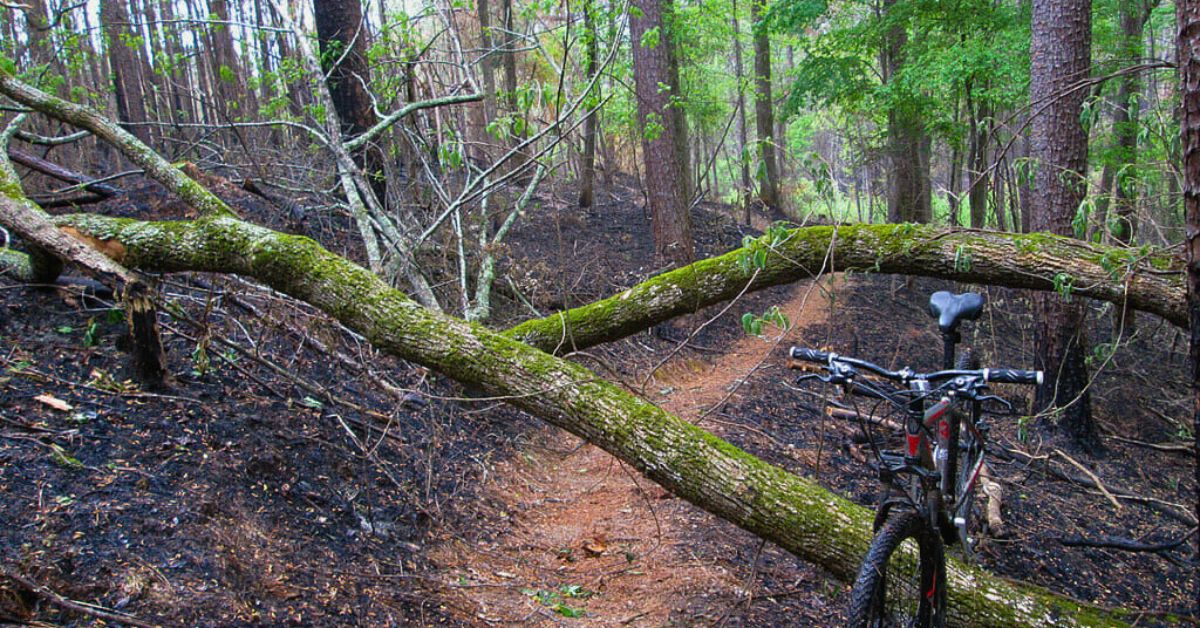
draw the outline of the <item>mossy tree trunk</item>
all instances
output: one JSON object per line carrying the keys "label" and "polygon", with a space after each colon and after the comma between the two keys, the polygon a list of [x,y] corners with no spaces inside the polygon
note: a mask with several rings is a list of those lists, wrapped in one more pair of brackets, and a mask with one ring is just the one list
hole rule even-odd
{"label": "mossy tree trunk", "polygon": [[[562,326],[551,341],[544,319],[502,334],[425,308],[369,271],[327,251],[308,238],[283,234],[240,221],[196,182],[180,174],[172,190],[194,204],[208,206],[196,221],[150,222],[82,214],[55,218],[57,225],[98,250],[117,255],[126,267],[159,272],[199,271],[241,274],[313,305],[363,335],[377,347],[499,397],[610,452],[678,496],[848,580],[853,577],[870,541],[871,513],[809,481],[759,459],[603,379],[583,367],[548,354],[513,337],[531,338],[550,349],[562,344]],[[773,285],[815,273],[836,249],[836,260],[885,272],[916,272],[938,276],[1006,277],[1022,286],[1047,288],[1046,269],[1067,268],[1088,279],[1077,292],[1103,298],[1127,298],[1132,306],[1184,321],[1182,282],[1177,271],[1164,271],[1165,260],[1111,257],[1109,252],[1051,237],[939,231],[905,226],[800,229],[751,246],[748,255],[761,261],[761,269],[747,269],[739,252],[687,266],[600,303],[572,312],[585,322],[607,311],[619,316],[590,328],[592,343],[645,327],[646,321],[699,307],[730,286]],[[954,563],[948,568],[952,620],[961,625],[1113,625],[1126,613],[1095,608],[1029,585],[1008,582],[976,568]],[[1011,278],[1011,260],[992,261],[1017,252],[1029,274]],[[19,183],[0,184],[0,194],[20,199]],[[150,154],[141,156],[168,180],[179,171],[163,172]],[[1106,274],[1125,265],[1131,270],[1123,282]],[[4,73],[0,71],[0,92],[15,89]]]}
{"label": "mossy tree trunk", "polygon": [[[1154,313],[1183,328],[1187,323],[1184,276],[1176,257],[1163,253],[1142,255],[1133,250],[1088,244],[1075,239],[1044,234],[1015,234],[967,230],[948,230],[919,225],[851,225],[836,227],[812,227],[788,231],[772,242],[767,236],[744,248],[665,273],[613,296],[584,306],[523,323],[504,333],[548,352],[564,353],[621,338],[684,313],[734,298],[738,293],[789,283],[817,275],[830,269],[931,276],[965,282],[1063,292],[1112,302],[1121,307]],[[761,269],[744,264],[760,250],[764,252]]]}
{"label": "mossy tree trunk", "polygon": [[[282,234],[224,216],[189,222],[146,222],[87,215],[59,217],[59,223],[89,235],[94,243],[123,246],[126,265],[160,272],[197,271],[234,273],[254,278],[316,306],[367,337],[377,347],[481,389],[577,435],[615,455],[673,493],[848,580],[852,578],[869,543],[871,513],[807,480],[764,462],[580,367],[483,327],[427,310],[364,269],[327,251],[307,238]],[[950,566],[951,611],[959,623],[975,625],[1042,625],[1072,621],[1082,625],[1112,625],[1118,616],[1027,585],[1011,583],[964,564]]]}
{"label": "mossy tree trunk", "polygon": [[[0,194],[0,223],[21,237],[32,249],[27,262],[22,264],[21,257],[5,250],[6,255],[0,259],[0,272],[13,275],[20,280],[36,283],[53,283],[63,266],[63,262],[72,262],[83,267],[120,295],[131,337],[133,374],[143,386],[156,389],[164,386],[168,379],[165,354],[158,330],[157,318],[150,287],[116,261],[92,248],[86,237],[68,229],[66,233],[56,228],[48,215],[32,202],[17,194],[7,184],[4,194]],[[0,155],[0,182],[10,184],[16,179],[10,163]],[[119,256],[123,253],[115,246],[106,253]]]}

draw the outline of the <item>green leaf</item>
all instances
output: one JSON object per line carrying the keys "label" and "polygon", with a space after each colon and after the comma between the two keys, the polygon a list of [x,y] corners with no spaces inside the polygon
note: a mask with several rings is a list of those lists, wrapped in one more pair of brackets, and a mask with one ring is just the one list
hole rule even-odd
{"label": "green leaf", "polygon": [[640,42],[641,47],[653,49],[659,45],[660,41],[660,28],[656,26],[644,32]]}
{"label": "green leaf", "polygon": [[68,453],[59,445],[52,443],[50,444],[51,454],[51,458],[53,462],[61,466],[74,469],[80,469],[84,466],[79,460]]}
{"label": "green leaf", "polygon": [[754,335],[753,328],[754,322],[756,317],[752,312],[747,312],[742,316],[741,320],[743,328],[746,334]]}
{"label": "green leaf", "polygon": [[586,614],[584,610],[574,608],[562,603],[556,603],[549,607],[555,612],[567,618],[578,618],[582,617]]}
{"label": "green leaf", "polygon": [[759,249],[755,250],[753,259],[755,268],[762,269],[766,268],[767,258],[767,249]]}

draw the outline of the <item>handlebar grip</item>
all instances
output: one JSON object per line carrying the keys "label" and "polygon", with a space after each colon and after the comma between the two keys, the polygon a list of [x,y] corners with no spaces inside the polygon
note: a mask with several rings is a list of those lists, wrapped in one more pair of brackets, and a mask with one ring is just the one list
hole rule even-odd
{"label": "handlebar grip", "polygon": [[791,347],[789,354],[791,358],[805,361],[825,364],[829,362],[831,353],[815,349],[800,347]]}
{"label": "handlebar grip", "polygon": [[985,369],[985,381],[990,382],[1041,385],[1043,382],[1043,371],[1029,371],[1013,369]]}

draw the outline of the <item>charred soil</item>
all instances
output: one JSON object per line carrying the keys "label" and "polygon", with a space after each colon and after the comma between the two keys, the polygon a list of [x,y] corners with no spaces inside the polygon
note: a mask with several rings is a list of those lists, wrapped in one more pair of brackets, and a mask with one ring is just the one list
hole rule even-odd
{"label": "charred soil", "polygon": [[[45,592],[156,624],[478,624],[490,622],[757,625],[838,625],[847,587],[807,564],[673,497],[590,446],[414,365],[376,353],[366,342],[310,308],[231,276],[160,277],[166,344],[176,382],[167,392],[144,391],[125,379],[124,324],[102,294],[0,282],[0,616],[4,620],[87,624],[95,618],[55,602]],[[989,569],[1097,603],[1161,611],[1188,612],[1191,542],[1157,554],[1062,546],[1061,539],[1127,538],[1150,544],[1184,537],[1195,525],[1186,507],[1196,493],[1186,439],[1186,338],[1157,320],[1141,319],[1133,340],[1111,343],[1107,314],[1092,315],[1095,365],[1104,364],[1092,391],[1105,434],[1103,454],[1088,457],[1057,435],[1052,419],[994,419],[995,474],[1004,488],[1007,534],[981,543],[981,560]],[[942,283],[841,274],[837,285],[822,281],[767,290],[574,358],[753,452],[870,506],[877,490],[850,424],[824,415],[820,388],[792,389],[782,355],[787,344],[823,345],[895,366],[936,364],[939,346],[923,304]],[[571,190],[546,194],[530,208],[499,252],[495,328],[608,295],[652,275],[650,226],[631,183],[619,182],[587,213],[571,206]],[[1030,364],[1030,320],[1024,295],[990,289],[988,313],[971,340],[986,364],[1017,367]],[[220,180],[208,181],[250,221],[308,233],[336,252],[359,256],[343,215],[276,206]],[[701,256],[735,248],[745,233],[719,205],[701,205],[694,212]],[[183,217],[187,211],[149,184],[103,205],[101,212],[147,218]],[[787,333],[768,326],[765,340],[746,336],[739,318],[777,304],[795,325]],[[1118,509],[1096,491],[1053,475],[1083,476],[1066,455],[1100,478],[1122,506]],[[1129,440],[1183,449],[1184,453],[1144,447]]]}

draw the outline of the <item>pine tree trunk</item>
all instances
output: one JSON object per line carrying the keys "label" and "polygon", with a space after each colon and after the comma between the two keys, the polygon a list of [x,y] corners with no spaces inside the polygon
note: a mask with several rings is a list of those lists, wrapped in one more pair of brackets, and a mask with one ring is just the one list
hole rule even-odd
{"label": "pine tree trunk", "polygon": [[732,23],[734,38],[734,73],[736,84],[736,101],[735,106],[737,110],[736,126],[737,140],[737,161],[740,166],[740,186],[737,194],[738,204],[742,213],[741,221],[748,226],[751,222],[750,194],[751,188],[750,165],[746,154],[748,142],[744,72],[740,20],[736,0],[732,0]]}
{"label": "pine tree trunk", "polygon": [[[1032,64],[1030,94],[1035,108],[1042,108],[1031,124],[1032,157],[1037,166],[1033,191],[1032,229],[1067,236],[1073,235],[1072,220],[1086,193],[1087,135],[1078,118],[1087,90],[1077,88],[1090,74],[1091,0],[1034,0],[1033,7]],[[1085,363],[1087,344],[1083,329],[1084,315],[1083,300],[1069,295],[1041,294],[1035,296],[1037,367],[1046,373],[1046,381],[1037,391],[1037,409],[1054,408],[1060,428],[1082,446],[1093,449],[1099,446],[1098,434],[1092,418]]]}
{"label": "pine tree trunk", "polygon": [[[1177,58],[1181,84],[1182,104],[1178,111],[1182,118],[1181,129],[1183,192],[1187,230],[1185,253],[1187,264],[1187,299],[1190,328],[1190,347],[1189,356],[1194,400],[1193,409],[1193,432],[1198,451],[1200,451],[1200,0],[1175,0],[1178,29]],[[1200,572],[1197,572],[1194,588],[1197,612],[1200,613]],[[1195,479],[1200,483],[1200,465],[1195,465]],[[1195,501],[1195,512],[1200,516],[1200,496]]]}
{"label": "pine tree trunk", "polygon": [[644,175],[643,186],[646,190],[654,235],[656,264],[667,266],[683,266],[694,260],[694,248],[685,185],[687,173],[680,168],[680,146],[686,154],[686,140],[678,135],[678,126],[673,120],[672,91],[660,88],[671,83],[671,51],[664,23],[664,13],[670,0],[638,0],[634,3],[640,14],[629,17],[633,51],[635,87],[638,104],[638,120],[643,149]]}
{"label": "pine tree trunk", "polygon": [[[584,208],[592,207],[594,200],[595,164],[599,110],[588,113],[584,125],[584,146],[581,165],[580,180],[579,206]],[[585,75],[588,81],[592,81],[599,71],[598,62],[598,33],[594,18],[595,7],[594,0],[586,0],[584,7],[584,37],[586,37],[585,54]],[[588,100],[585,104],[589,111],[594,108]],[[598,84],[593,92],[599,94]]]}
{"label": "pine tree trunk", "polygon": [[[342,132],[348,140],[368,131],[378,120],[367,87],[370,83],[369,61],[367,56],[369,33],[362,14],[362,7],[359,0],[314,0],[313,5],[323,70],[327,73],[330,94],[342,124]],[[378,147],[366,146],[356,157],[360,166],[368,176],[377,199],[382,204],[387,203],[387,188],[383,153]]]}
{"label": "pine tree trunk", "polygon": [[694,178],[689,150],[689,136],[686,114],[683,104],[685,95],[682,89],[676,38],[672,27],[674,8],[674,0],[661,0],[660,5],[663,28],[660,33],[666,52],[668,68],[667,76],[671,103],[665,112],[674,130],[676,160],[678,169],[682,176],[680,183],[682,195],[685,200],[685,205],[689,205],[695,194]]}
{"label": "pine tree trunk", "polygon": [[108,0],[100,4],[100,15],[106,40],[107,57],[109,61],[117,112],[117,119],[136,137],[148,146],[151,142],[151,135],[148,127],[134,123],[141,123],[147,120],[144,98],[138,79],[140,57],[131,46],[135,45],[126,0]]}
{"label": "pine tree trunk", "polygon": [[750,7],[754,46],[754,55],[755,89],[754,96],[757,138],[761,165],[759,172],[759,199],[764,205],[773,210],[781,209],[779,194],[779,172],[776,155],[772,92],[770,43],[767,26],[762,20],[764,8],[762,0],[750,0]]}
{"label": "pine tree trunk", "polygon": [[[887,111],[888,149],[891,165],[888,174],[889,187],[888,220],[894,223],[904,222],[925,223],[930,222],[932,215],[929,157],[929,141],[920,115],[907,106],[895,105]],[[903,67],[904,50],[907,43],[907,33],[903,24],[896,24],[887,32],[881,56],[881,62],[884,84],[890,83]],[[897,0],[885,0],[884,5],[887,11],[891,11]]]}

